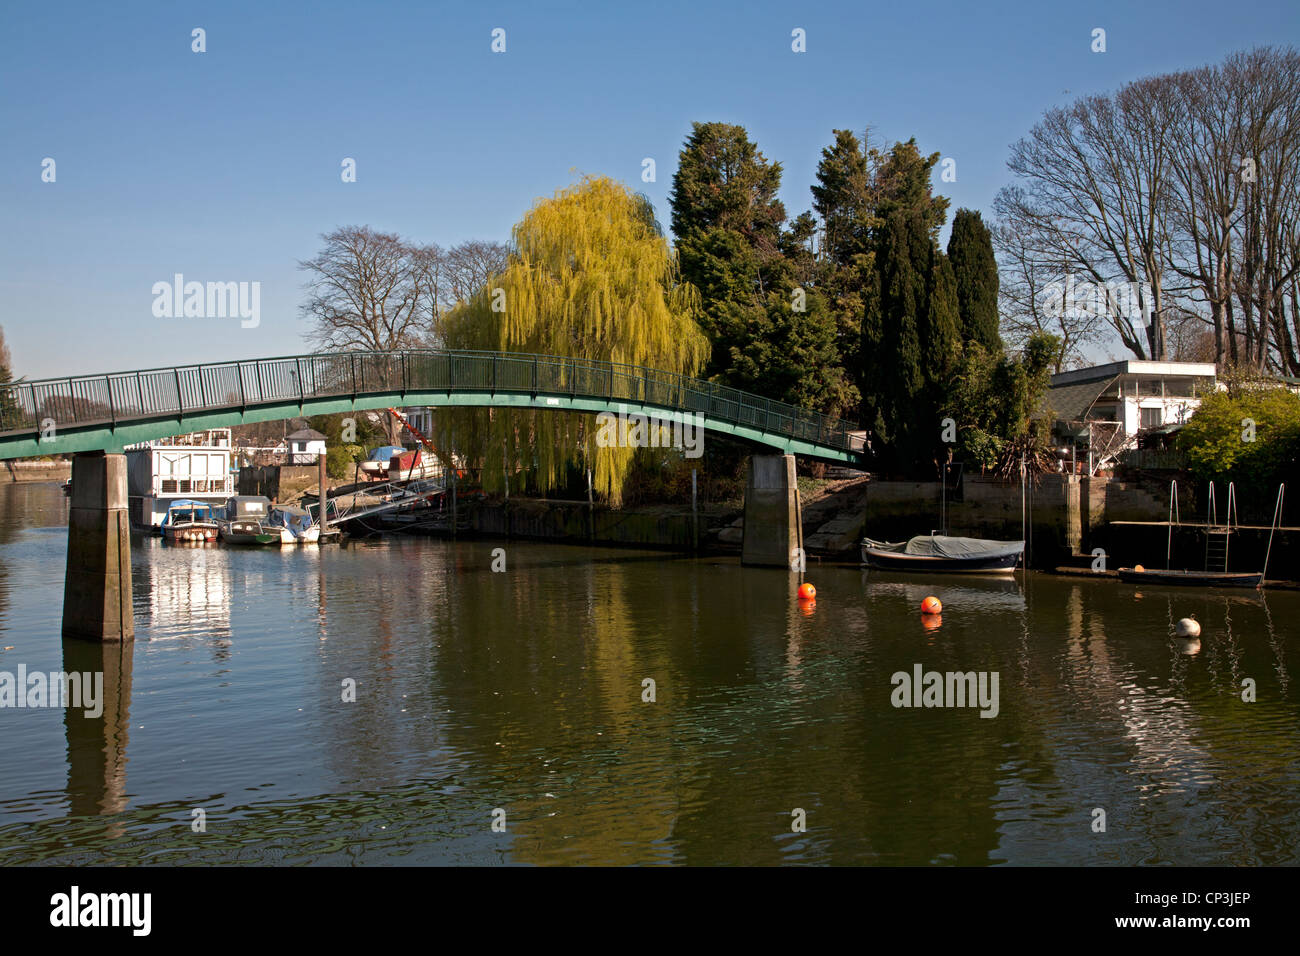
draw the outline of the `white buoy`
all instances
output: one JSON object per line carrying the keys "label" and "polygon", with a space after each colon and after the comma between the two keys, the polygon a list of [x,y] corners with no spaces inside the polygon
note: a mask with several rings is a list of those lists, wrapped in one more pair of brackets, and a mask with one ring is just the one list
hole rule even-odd
{"label": "white buoy", "polygon": [[1201,626],[1194,618],[1183,618],[1178,621],[1176,625],[1176,630],[1177,636],[1185,638],[1196,638],[1200,636],[1201,632]]}

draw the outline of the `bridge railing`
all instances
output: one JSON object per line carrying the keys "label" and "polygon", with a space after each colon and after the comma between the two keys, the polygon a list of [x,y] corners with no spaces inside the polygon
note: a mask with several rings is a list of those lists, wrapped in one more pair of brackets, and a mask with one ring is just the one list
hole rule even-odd
{"label": "bridge railing", "polygon": [[863,451],[861,433],[851,423],[732,388],[665,371],[589,359],[540,355],[449,350],[414,350],[388,353],[360,352],[327,353],[0,384],[0,435],[39,432],[51,423],[58,429],[184,416],[195,412],[297,402],[321,397],[432,392],[496,391],[606,399],[699,413],[709,418],[844,451]]}

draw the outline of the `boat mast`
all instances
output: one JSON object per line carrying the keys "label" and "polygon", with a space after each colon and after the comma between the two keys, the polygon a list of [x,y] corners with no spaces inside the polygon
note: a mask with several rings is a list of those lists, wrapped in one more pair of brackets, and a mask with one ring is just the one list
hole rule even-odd
{"label": "boat mast", "polygon": [[1279,487],[1278,495],[1276,501],[1273,521],[1270,530],[1269,542],[1266,551],[1266,557],[1260,583],[1261,588],[1263,586],[1263,582],[1266,577],[1268,565],[1271,554],[1271,549],[1274,533],[1280,523],[1284,498],[1285,484],[1281,483]]}
{"label": "boat mast", "polygon": [[1171,495],[1168,526],[1166,565],[1166,571],[1170,570],[1172,543],[1172,533],[1176,520],[1180,525],[1180,518],[1178,502],[1178,495],[1176,479],[1171,479]]}

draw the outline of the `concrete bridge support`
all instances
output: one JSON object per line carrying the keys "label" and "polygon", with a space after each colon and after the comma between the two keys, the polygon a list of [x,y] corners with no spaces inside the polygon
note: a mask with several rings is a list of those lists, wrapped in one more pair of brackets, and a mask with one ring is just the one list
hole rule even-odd
{"label": "concrete bridge support", "polygon": [[796,479],[795,459],[793,455],[755,455],[750,458],[745,500],[742,552],[742,564],[790,568],[795,548],[803,549],[801,508]]}
{"label": "concrete bridge support", "polygon": [[120,454],[78,453],[73,462],[62,628],[62,636],[104,642],[131,640],[134,634],[131,588],[130,533],[127,505],[127,470],[125,456]]}

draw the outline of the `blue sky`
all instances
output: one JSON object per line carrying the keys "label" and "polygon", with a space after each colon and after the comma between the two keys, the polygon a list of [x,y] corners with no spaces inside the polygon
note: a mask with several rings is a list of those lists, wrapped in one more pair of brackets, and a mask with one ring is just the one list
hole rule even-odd
{"label": "blue sky", "polygon": [[[295,264],[318,251],[321,234],[343,224],[363,224],[444,246],[469,238],[505,239],[526,208],[584,173],[608,174],[651,196],[666,227],[667,198],[679,148],[693,120],[744,124],[766,156],[784,165],[783,199],[791,216],[810,207],[809,183],[833,127],[870,128],[881,145],[916,135],[921,149],[955,159],[958,181],[935,186],[959,206],[989,211],[996,191],[1007,182],[1006,150],[1048,108],[1147,74],[1203,64],[1260,43],[1297,44],[1300,10],[1293,0],[1224,7],[1206,1],[1064,4],[660,2],[646,3],[56,3],[8,5],[0,20],[0,315],[17,374],[38,377],[305,352],[299,311],[304,277]],[[180,272],[189,280],[261,282],[260,325],[242,329],[238,319],[155,318],[151,286]],[[357,161],[357,183],[340,181],[343,158]],[[806,30],[807,53],[791,52],[791,30]],[[1106,29],[1106,53],[1089,50],[1094,27]],[[657,182],[640,181],[644,157],[656,159]],[[205,29],[207,52],[191,52],[191,30]],[[491,52],[491,30],[506,30],[506,53]],[[40,181],[45,157],[56,160],[56,182]]]}

